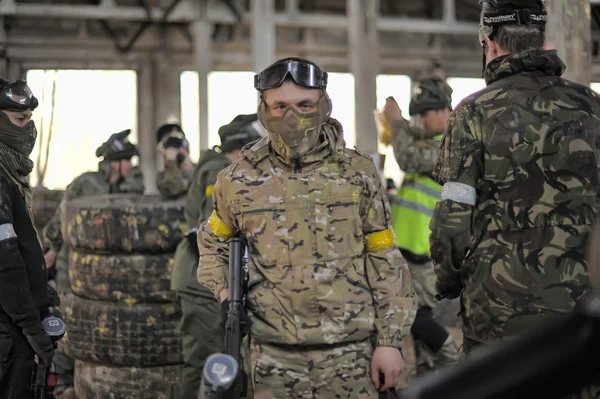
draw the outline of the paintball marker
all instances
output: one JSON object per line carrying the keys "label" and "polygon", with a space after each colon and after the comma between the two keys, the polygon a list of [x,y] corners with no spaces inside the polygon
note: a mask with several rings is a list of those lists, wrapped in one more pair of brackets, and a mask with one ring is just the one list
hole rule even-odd
{"label": "paintball marker", "polygon": [[229,299],[230,303],[225,327],[226,335],[226,354],[214,354],[209,357],[204,367],[202,383],[198,398],[203,399],[245,399],[247,394],[247,379],[243,367],[243,361],[241,353],[242,335],[241,317],[245,307],[245,298],[247,282],[247,266],[244,260],[244,240],[240,237],[233,237],[229,244]]}
{"label": "paintball marker", "polygon": [[[51,364],[45,364],[42,359],[38,357],[38,363],[33,377],[32,386],[32,390],[34,394],[34,399],[54,399],[53,393],[57,382],[58,376],[54,373],[50,373]],[[53,343],[57,343],[64,335],[66,331],[66,326],[59,312],[53,307],[49,307],[49,315],[41,322],[44,329],[49,336]]]}

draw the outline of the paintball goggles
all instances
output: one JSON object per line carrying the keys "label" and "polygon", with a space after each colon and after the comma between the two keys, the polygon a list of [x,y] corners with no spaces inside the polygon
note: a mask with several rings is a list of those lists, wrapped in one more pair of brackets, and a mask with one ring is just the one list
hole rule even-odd
{"label": "paintball goggles", "polygon": [[132,130],[128,129],[117,133],[112,134],[107,141],[100,146],[96,151],[96,156],[100,158],[101,156],[104,160],[115,161],[130,159],[134,156],[139,156],[140,154],[137,146],[131,143],[127,138]]}
{"label": "paintball goggles", "polygon": [[2,87],[2,83],[7,83],[6,81],[0,82],[1,91],[0,94],[0,109],[19,111],[24,111],[28,109],[32,111],[40,104],[24,80],[19,80],[17,81],[11,82]]}
{"label": "paintball goggles", "polygon": [[292,78],[296,84],[305,87],[325,90],[327,86],[328,74],[315,65],[310,63],[292,59],[289,59],[275,64],[269,67],[255,76],[254,81],[255,89],[261,92],[270,89],[278,87],[282,85],[288,76]]}

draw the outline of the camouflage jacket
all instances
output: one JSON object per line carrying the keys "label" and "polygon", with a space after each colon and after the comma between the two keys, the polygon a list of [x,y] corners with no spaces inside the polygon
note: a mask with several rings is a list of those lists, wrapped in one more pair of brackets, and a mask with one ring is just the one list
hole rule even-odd
{"label": "camouflage jacket", "polygon": [[380,346],[400,346],[403,336],[408,333],[414,317],[416,302],[410,276],[405,262],[396,246],[391,224],[389,204],[373,161],[357,151],[346,149],[340,124],[332,119],[323,128],[324,142],[301,160],[301,168],[287,164],[272,151],[268,137],[242,149],[242,159],[234,163],[218,175],[213,197],[215,210],[207,222],[202,225],[198,237],[200,252],[199,281],[217,295],[228,286],[228,249],[226,240],[239,233],[246,237],[249,247],[249,280],[248,307],[253,321],[252,338],[260,342],[285,344],[314,345],[367,340],[376,330]]}
{"label": "camouflage jacket", "polygon": [[401,170],[406,173],[413,174],[431,175],[440,152],[440,142],[432,138],[424,138],[422,129],[410,126],[407,120],[404,119],[392,122],[392,127],[391,142],[396,160]]}
{"label": "camouflage jacket", "polygon": [[438,292],[449,299],[461,295],[465,337],[478,341],[487,341],[520,334],[529,327],[536,326],[557,312],[568,312],[589,288],[589,277],[584,256],[585,236],[598,215],[600,184],[597,168],[599,156],[594,143],[600,131],[600,102],[597,94],[590,89],[561,78],[565,66],[554,51],[532,50],[495,59],[484,72],[488,87],[464,99],[451,115],[434,174],[445,187],[431,223],[431,251],[436,267]]}
{"label": "camouflage jacket", "polygon": [[165,197],[171,199],[175,199],[181,197],[187,193],[193,177],[195,167],[191,161],[186,159],[188,171],[184,170],[183,165],[178,165],[176,161],[170,161],[166,162],[164,171],[159,172],[157,176],[157,187],[160,193]]}
{"label": "camouflage jacket", "polygon": [[[226,156],[213,150],[209,150],[202,154],[201,160],[196,169],[186,197],[185,215],[188,226],[192,228],[200,225],[209,218],[213,210],[212,196],[218,173],[231,164]],[[170,288],[175,291],[196,294],[200,292],[201,288],[196,277],[198,265],[198,260],[196,252],[192,251],[187,240],[183,240],[179,245],[177,252],[186,250],[186,254],[176,253]]]}
{"label": "camouflage jacket", "polygon": [[[143,178],[141,170],[136,166],[127,177],[117,185],[112,185],[108,182],[108,178],[110,171],[110,164],[106,162],[99,162],[99,171],[87,172],[74,179],[72,183],[67,187],[64,194],[63,201],[67,201],[80,197],[104,194],[117,193],[136,193],[143,194],[144,190]],[[61,249],[63,242],[61,231],[61,206],[59,206],[51,219],[46,225],[43,230],[44,238],[50,242],[52,249],[57,251]]]}

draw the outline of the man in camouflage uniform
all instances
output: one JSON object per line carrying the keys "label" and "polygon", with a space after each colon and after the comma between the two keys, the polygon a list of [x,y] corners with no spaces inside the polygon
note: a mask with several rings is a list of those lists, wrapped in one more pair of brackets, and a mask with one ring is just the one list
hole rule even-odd
{"label": "man in camouflage uniform", "polygon": [[[87,172],[78,177],[66,188],[63,201],[68,201],[80,197],[104,194],[131,193],[143,194],[144,190],[143,177],[140,170],[132,165],[131,160],[134,156],[139,156],[138,148],[127,140],[130,130],[114,134],[96,150],[96,156],[101,158],[98,171]],[[68,270],[69,251],[61,232],[61,206],[59,206],[53,217],[44,228],[43,233],[46,240],[51,243],[51,249],[45,255],[47,267],[56,267],[56,288],[59,293],[63,294],[71,291]],[[60,377],[56,393],[66,399],[74,397],[73,384],[73,360],[66,355],[59,345],[59,350],[53,359]]]}
{"label": "man in camouflage uniform", "polygon": [[546,15],[541,0],[498,1],[483,1],[480,37],[487,62],[484,75],[488,87],[466,98],[451,115],[434,174],[444,187],[431,224],[431,250],[436,269],[438,294],[444,298],[461,298],[465,350],[469,350],[478,344],[519,335],[559,313],[570,312],[576,303],[591,287],[585,257],[585,237],[597,219],[600,188],[597,151],[595,141],[600,129],[600,101],[593,90],[560,78],[566,67],[555,51],[543,50]]}
{"label": "man in camouflage uniform", "polygon": [[[399,349],[414,319],[416,300],[407,266],[395,244],[388,200],[373,161],[359,151],[346,149],[341,124],[330,117],[331,102],[326,92],[327,75],[311,62],[295,58],[278,61],[255,77],[255,86],[262,94],[258,114],[269,135],[242,150],[241,159],[219,173],[213,195],[214,211],[198,232],[200,256],[198,279],[222,301],[222,312],[228,307],[228,240],[239,233],[248,240],[249,260],[248,308],[251,320],[251,343],[254,393],[257,398],[332,398],[337,397],[378,398],[378,390],[385,391],[394,386],[404,365]],[[372,347],[371,336],[376,336],[376,348]]]}
{"label": "man in camouflage uniform", "polygon": [[419,301],[419,307],[411,331],[415,340],[415,347],[417,358],[417,372],[420,374],[433,369],[454,364],[460,357],[457,346],[452,336],[443,324],[434,318],[434,315],[456,325],[453,315],[444,313],[459,313],[453,306],[441,306],[435,298],[435,274],[429,251],[429,225],[433,209],[440,198],[441,188],[431,177],[435,163],[439,155],[440,141],[451,111],[451,97],[452,89],[441,79],[436,77],[422,80],[417,86],[410,104],[409,114],[414,117],[418,116],[423,127],[410,126],[408,121],[404,119],[396,101],[391,97],[387,99],[384,112],[392,127],[391,141],[396,159],[401,170],[405,172],[403,184],[396,197],[392,198],[392,218],[397,244],[408,264]]}
{"label": "man in camouflage uniform", "polygon": [[194,172],[195,166],[189,156],[189,143],[180,125],[176,124],[166,124],[157,129],[158,148],[163,157],[164,166],[164,170],[158,173],[157,180],[157,186],[161,194],[165,197],[171,199],[179,198],[185,195],[188,191]]}
{"label": "man in camouflage uniform", "polygon": [[[220,316],[219,303],[208,289],[199,284],[197,279],[198,259],[199,254],[196,239],[196,230],[192,230],[186,234],[188,239],[182,240],[176,251],[174,267],[171,282],[171,289],[177,293],[183,313],[180,327],[183,343],[184,370],[182,380],[181,399],[195,398],[198,394],[205,362],[209,355],[224,350],[223,337],[219,326]],[[201,160],[194,173],[186,200],[185,213],[188,226],[198,226],[208,219],[213,210],[212,196],[218,173],[239,158],[239,152],[244,145],[260,138],[259,133],[252,127],[252,123],[257,121],[257,115],[238,115],[230,124],[222,126],[219,130],[221,141],[220,151],[208,150],[201,155]]]}

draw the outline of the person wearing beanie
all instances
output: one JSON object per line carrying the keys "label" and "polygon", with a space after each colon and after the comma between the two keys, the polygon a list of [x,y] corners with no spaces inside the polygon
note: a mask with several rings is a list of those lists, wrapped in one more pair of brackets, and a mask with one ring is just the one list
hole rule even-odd
{"label": "person wearing beanie", "polygon": [[411,125],[404,119],[396,101],[391,97],[387,99],[384,114],[391,124],[391,140],[395,157],[400,168],[405,174],[402,185],[396,194],[390,201],[396,242],[408,264],[419,299],[419,306],[411,332],[415,343],[416,365],[410,365],[409,375],[420,374],[456,363],[460,357],[458,346],[442,320],[450,327],[457,327],[456,313],[458,313],[457,300],[449,306],[447,302],[440,304],[435,298],[435,274],[429,248],[429,226],[433,209],[440,198],[442,189],[431,177],[435,163],[438,157],[442,134],[451,111],[451,98],[452,90],[443,79],[437,76],[422,79],[416,86],[409,107],[409,115],[421,123]]}
{"label": "person wearing beanie", "polygon": [[[184,366],[180,399],[196,398],[201,382],[203,368],[207,357],[213,353],[224,349],[224,338],[219,327],[220,315],[219,304],[210,291],[199,284],[196,277],[199,253],[196,238],[196,229],[191,229],[186,235],[187,240],[182,240],[177,248],[175,256],[175,266],[172,273],[171,289],[177,293],[183,313],[180,329],[182,333]],[[260,138],[260,132],[256,129],[257,115],[238,115],[229,124],[222,126],[219,130],[221,145],[202,153],[198,164],[190,181],[186,199],[185,214],[189,227],[196,227],[208,219],[213,210],[212,194],[218,173],[237,159],[243,146]]]}

